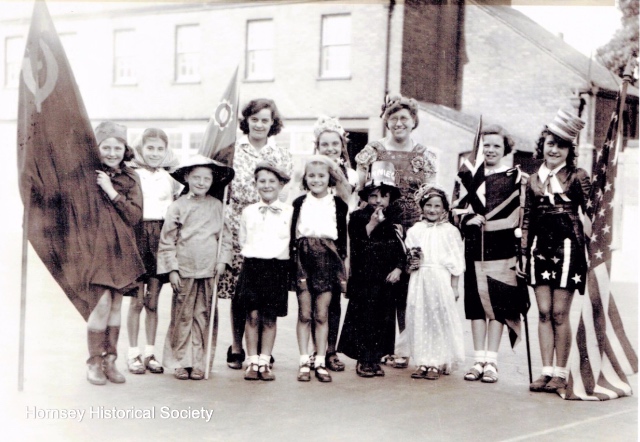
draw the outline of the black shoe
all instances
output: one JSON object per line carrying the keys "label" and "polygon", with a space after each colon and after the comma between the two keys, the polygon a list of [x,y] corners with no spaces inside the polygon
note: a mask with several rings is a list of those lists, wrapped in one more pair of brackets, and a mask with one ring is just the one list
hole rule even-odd
{"label": "black shoe", "polygon": [[374,364],[373,367],[374,375],[380,377],[386,376],[385,375],[385,373],[380,364]]}
{"label": "black shoe", "polygon": [[227,364],[229,368],[238,370],[242,369],[243,363],[245,359],[245,351],[242,349],[240,354],[232,353],[232,346],[229,346],[227,353]]}
{"label": "black shoe", "polygon": [[367,363],[365,363],[357,362],[356,367],[356,374],[361,377],[374,377],[375,373],[371,364]]}

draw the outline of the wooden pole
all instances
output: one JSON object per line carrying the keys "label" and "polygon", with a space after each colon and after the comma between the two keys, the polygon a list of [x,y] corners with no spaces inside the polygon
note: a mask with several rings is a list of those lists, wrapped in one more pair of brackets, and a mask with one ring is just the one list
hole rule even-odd
{"label": "wooden pole", "polygon": [[31,193],[29,189],[26,204],[24,205],[23,218],[22,253],[21,274],[21,288],[20,311],[19,336],[19,348],[18,371],[18,391],[23,391],[24,383],[24,364],[25,342],[26,312],[27,279],[28,251],[28,233],[29,213]]}
{"label": "wooden pole", "polygon": [[[220,276],[217,272],[214,278],[213,293],[210,312],[207,346],[205,370],[205,379],[209,379],[210,366],[212,359],[215,355],[215,350],[212,355],[213,326],[215,321],[217,324],[217,301],[218,283]],[[223,241],[225,218],[225,208],[228,192],[228,186],[225,186],[222,203],[223,213],[222,219],[223,223],[218,241],[216,256],[216,265],[218,262],[220,257],[221,247]],[[216,334],[216,340],[217,338],[217,332]]]}

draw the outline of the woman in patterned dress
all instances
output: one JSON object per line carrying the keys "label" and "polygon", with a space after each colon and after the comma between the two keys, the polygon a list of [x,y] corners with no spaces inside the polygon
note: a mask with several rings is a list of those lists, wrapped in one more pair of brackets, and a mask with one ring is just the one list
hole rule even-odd
{"label": "woman in patterned dress", "polygon": [[[382,108],[382,117],[388,132],[386,138],[368,143],[355,158],[360,179],[360,187],[364,185],[368,168],[373,161],[387,161],[394,164],[396,172],[396,185],[400,190],[401,196],[390,206],[390,212],[396,213],[398,217],[397,222],[402,225],[405,233],[412,226],[421,219],[422,211],[413,198],[414,193],[425,183],[434,182],[437,170],[435,153],[411,139],[411,133],[419,124],[417,103],[414,99],[398,96],[388,97]],[[397,285],[396,300],[396,310],[398,325],[400,332],[405,330],[405,316],[408,282],[408,275],[404,274],[401,280]],[[387,358],[385,362],[392,362],[395,368],[406,368],[408,364],[405,351],[409,350],[401,343],[396,348],[396,353],[402,353],[399,358]]]}
{"label": "woman in patterned dress", "polygon": [[[230,185],[230,198],[225,208],[232,235],[233,257],[232,265],[222,277],[219,284],[219,298],[231,298],[231,319],[233,342],[227,353],[227,363],[230,368],[241,369],[245,354],[242,348],[242,341],[245,325],[245,313],[234,297],[236,286],[242,263],[241,249],[238,239],[241,212],[246,206],[258,202],[260,198],[255,186],[254,173],[257,164],[263,161],[271,162],[290,176],[292,169],[292,158],[288,149],[276,145],[274,137],[281,131],[283,124],[275,103],[271,99],[262,98],[252,100],[243,108],[240,128],[245,135],[236,142],[233,163],[235,175]],[[280,198],[287,198],[282,193]]]}

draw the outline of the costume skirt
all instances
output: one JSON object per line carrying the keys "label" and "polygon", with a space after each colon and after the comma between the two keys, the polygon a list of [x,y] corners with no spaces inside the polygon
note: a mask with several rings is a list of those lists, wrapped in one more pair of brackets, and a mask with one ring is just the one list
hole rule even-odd
{"label": "costume skirt", "polygon": [[344,265],[333,240],[325,238],[312,238],[302,237],[297,240],[296,271],[296,288],[298,292],[309,290],[313,296],[325,292],[332,292],[335,290],[346,291],[346,282]]}
{"label": "costume skirt", "polygon": [[143,221],[137,225],[134,229],[137,247],[143,261],[145,268],[145,274],[138,279],[146,283],[152,277],[160,279],[162,284],[168,282],[168,274],[162,275],[157,275],[157,255],[160,236],[164,220],[149,220]]}
{"label": "costume skirt", "polygon": [[539,230],[545,234],[537,234],[532,241],[528,263],[528,283],[534,287],[541,285],[549,285],[551,289],[565,289],[572,293],[577,289],[580,294],[584,294],[587,268],[585,250],[581,250],[576,240],[571,223],[568,217],[555,215],[541,216]]}
{"label": "costume skirt", "polygon": [[288,301],[288,280],[289,260],[245,258],[242,267],[237,284],[234,301],[238,301],[238,305],[247,312],[255,310],[273,316],[283,317],[287,315]]}

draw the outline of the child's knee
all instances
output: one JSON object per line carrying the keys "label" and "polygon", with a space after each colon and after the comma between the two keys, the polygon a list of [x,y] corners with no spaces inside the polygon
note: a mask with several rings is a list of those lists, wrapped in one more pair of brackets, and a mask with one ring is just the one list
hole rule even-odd
{"label": "child's knee", "polygon": [[298,313],[298,320],[302,323],[306,324],[310,324],[312,320],[312,317],[311,310],[304,310],[300,309]]}
{"label": "child's knee", "polygon": [[253,311],[246,314],[246,322],[249,326],[253,328],[257,328],[259,324],[259,315],[257,311]]}
{"label": "child's knee", "polygon": [[317,325],[321,326],[327,323],[328,321],[328,315],[327,311],[323,312],[316,311],[314,317],[314,321]]}

